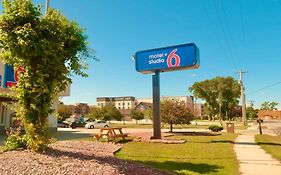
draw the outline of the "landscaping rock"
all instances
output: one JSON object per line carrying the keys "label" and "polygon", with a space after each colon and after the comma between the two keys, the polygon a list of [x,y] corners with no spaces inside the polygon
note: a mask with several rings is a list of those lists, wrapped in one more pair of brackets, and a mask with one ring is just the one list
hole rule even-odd
{"label": "landscaping rock", "polygon": [[114,175],[123,174],[134,175],[169,174],[171,173],[162,172],[146,166],[118,159],[114,157],[113,153],[121,148],[121,146],[116,144],[95,142],[79,141],[64,141],[53,144],[43,153],[38,153],[31,150],[14,151],[6,152],[0,154],[0,174],[15,175],[27,175],[34,174],[51,175],[55,174],[60,175],[66,175],[70,174],[75,175],[77,174],[82,175]]}

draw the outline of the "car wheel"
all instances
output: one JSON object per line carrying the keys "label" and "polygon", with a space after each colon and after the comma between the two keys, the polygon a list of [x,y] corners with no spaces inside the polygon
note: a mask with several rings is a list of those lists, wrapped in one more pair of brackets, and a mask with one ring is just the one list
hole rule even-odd
{"label": "car wheel", "polygon": [[94,129],[94,125],[92,125],[91,124],[90,129]]}
{"label": "car wheel", "polygon": [[103,126],[106,128],[108,128],[108,125]]}

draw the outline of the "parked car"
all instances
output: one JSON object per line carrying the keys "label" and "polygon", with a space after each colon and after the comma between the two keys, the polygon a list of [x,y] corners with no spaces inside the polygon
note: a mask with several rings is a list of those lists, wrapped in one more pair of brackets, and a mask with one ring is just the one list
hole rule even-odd
{"label": "parked car", "polygon": [[66,127],[66,125],[67,124],[63,123],[63,121],[58,121],[57,123],[57,127]]}
{"label": "parked car", "polygon": [[85,125],[85,128],[91,129],[96,128],[102,128],[109,127],[110,126],[108,122],[100,120],[95,120],[97,121],[89,122]]}

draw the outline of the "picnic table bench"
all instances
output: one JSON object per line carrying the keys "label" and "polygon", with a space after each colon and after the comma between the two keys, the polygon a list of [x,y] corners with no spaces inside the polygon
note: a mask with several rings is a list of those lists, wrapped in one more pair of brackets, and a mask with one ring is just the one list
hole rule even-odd
{"label": "picnic table bench", "polygon": [[128,135],[127,133],[123,133],[122,130],[122,128],[116,127],[114,128],[100,128],[100,132],[99,133],[94,135],[97,140],[101,139],[99,138],[104,138],[104,137],[108,139],[109,141],[110,139],[115,140],[117,138],[122,138],[124,141],[125,139]]}

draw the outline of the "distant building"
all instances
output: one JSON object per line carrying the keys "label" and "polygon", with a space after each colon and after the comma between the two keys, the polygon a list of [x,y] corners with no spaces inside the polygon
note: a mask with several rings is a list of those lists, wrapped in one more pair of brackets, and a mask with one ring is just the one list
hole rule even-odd
{"label": "distant building", "polygon": [[138,104],[135,98],[135,97],[130,96],[126,96],[124,97],[98,97],[96,101],[97,101],[97,106],[100,107],[106,106],[111,104],[112,105],[116,107],[116,108],[120,110],[123,109],[134,109],[137,104]]}
{"label": "distant building", "polygon": [[[192,114],[194,113],[194,104],[193,97],[191,96],[161,96],[160,99],[160,101],[169,100],[176,100],[183,101],[186,105]],[[151,103],[152,105],[153,99],[151,98],[138,98],[137,101],[139,103],[143,102],[146,103]]]}
{"label": "distant building", "polygon": [[[97,97],[96,102],[97,100],[97,106],[100,107],[106,106],[108,105],[112,105],[118,109],[121,113],[121,114],[125,116],[125,120],[131,120],[130,113],[132,109],[135,109],[143,111],[148,108],[152,108],[153,104],[152,103],[152,98],[140,98],[136,99],[135,97],[131,96],[126,96],[122,97]],[[191,96],[163,96],[159,98],[161,99],[159,100],[167,100],[176,99],[180,101],[184,101],[185,103],[188,107],[192,114],[194,112],[193,97]]]}
{"label": "distant building", "polygon": [[205,115],[205,108],[204,104],[200,103],[196,103],[194,107],[194,116],[198,117],[201,116]]}
{"label": "distant building", "polygon": [[276,111],[270,110],[260,110],[258,113],[258,118],[263,119],[276,119],[281,120],[281,110],[274,110]]}
{"label": "distant building", "polygon": [[143,112],[148,109],[151,109],[153,104],[152,103],[144,102],[140,102],[135,108],[135,109]]}

